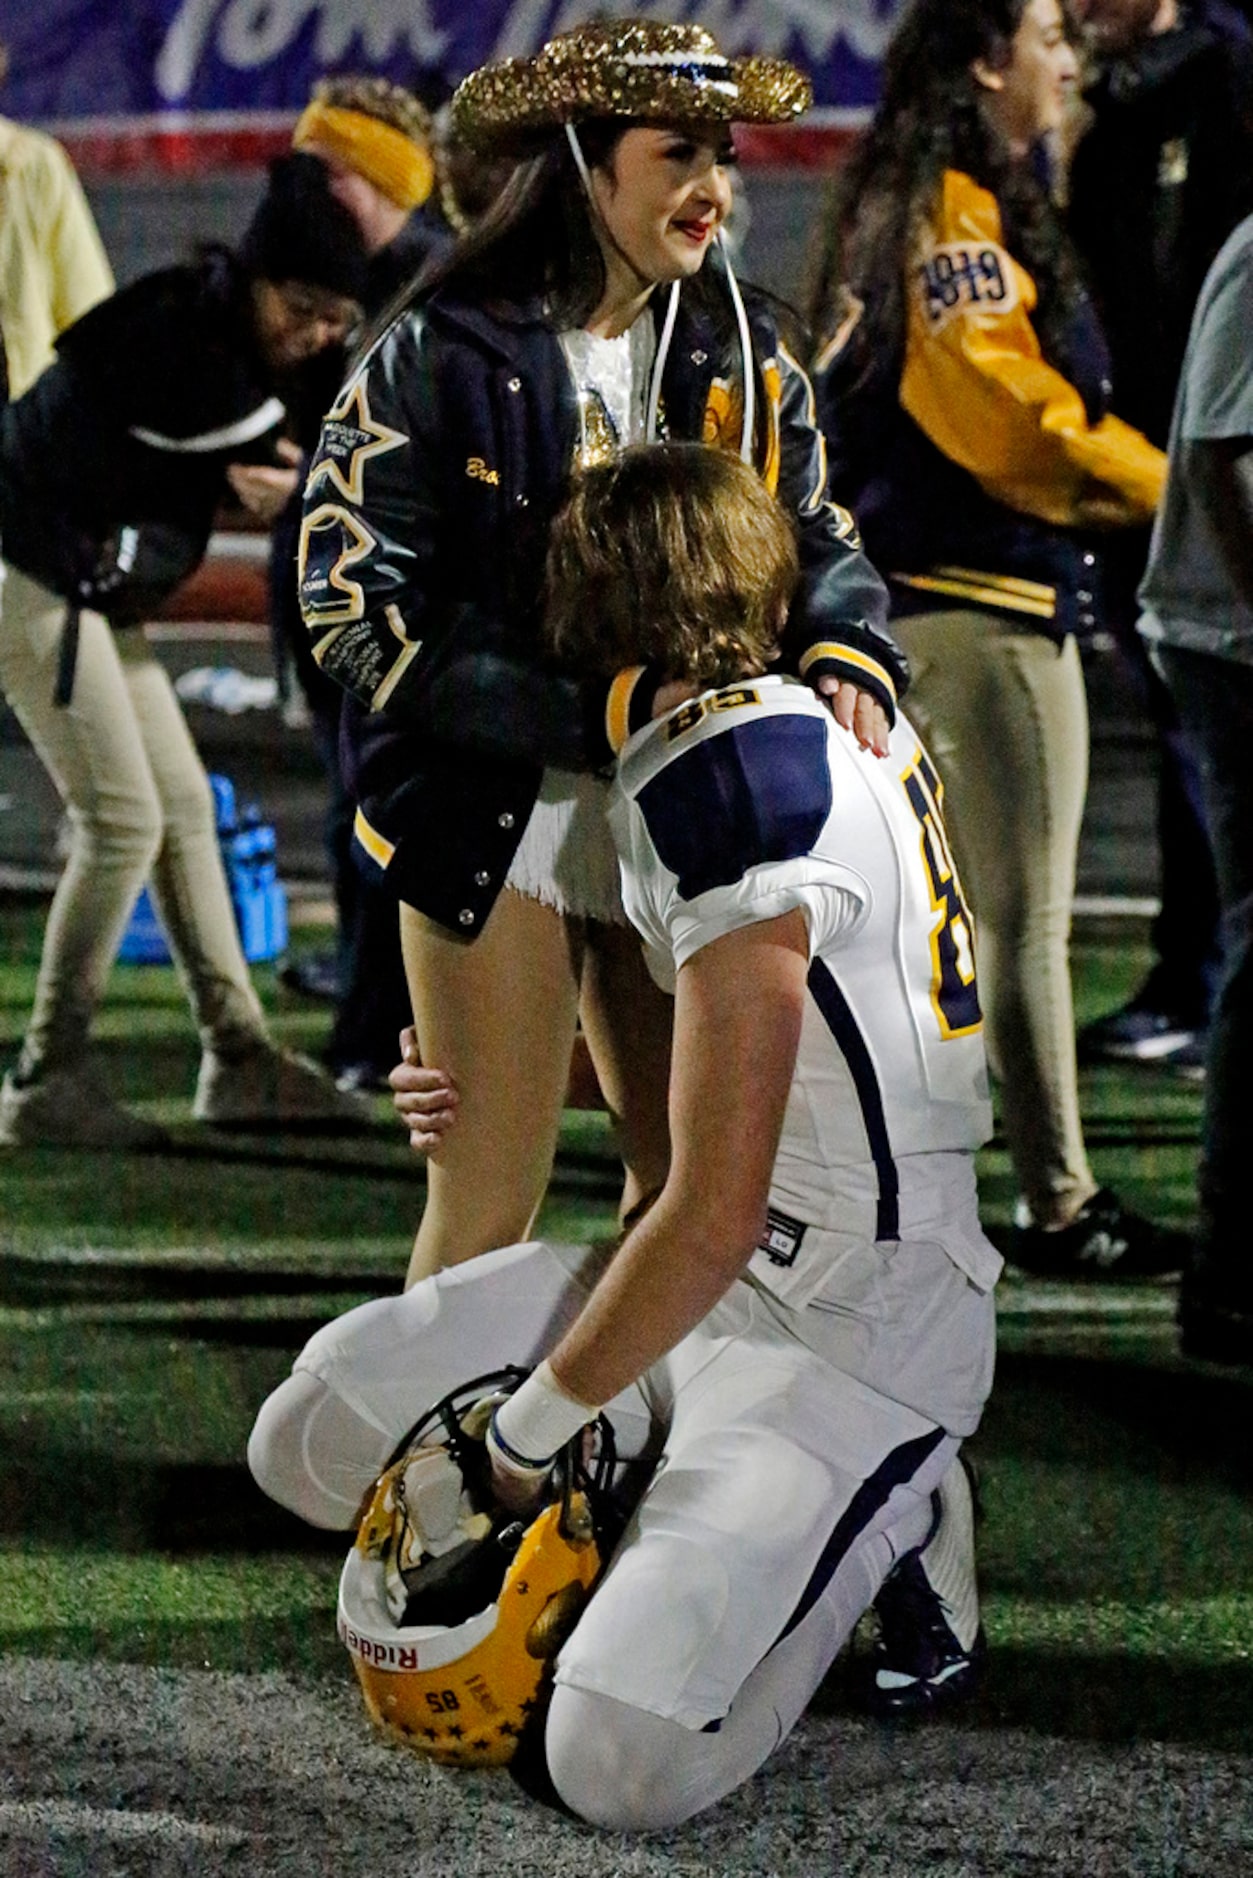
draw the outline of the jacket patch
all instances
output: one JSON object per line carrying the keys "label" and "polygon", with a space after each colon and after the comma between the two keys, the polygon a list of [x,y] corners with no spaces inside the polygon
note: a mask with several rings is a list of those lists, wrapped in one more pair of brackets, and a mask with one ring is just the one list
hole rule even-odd
{"label": "jacket patch", "polygon": [[1005,314],[1018,305],[1019,293],[1014,269],[1006,251],[996,243],[975,244],[952,242],[937,245],[917,267],[918,290],[924,316],[932,333],[940,331],[955,317],[973,309]]}
{"label": "jacket patch", "polygon": [[348,502],[359,505],[364,498],[364,473],[366,463],[406,444],[408,439],[405,434],[375,419],[371,414],[366,380],[361,376],[351,387],[346,396],[333,407],[324,420],[318,458],[307,480],[305,492],[307,498],[324,480]]}
{"label": "jacket patch", "polygon": [[365,595],[360,583],[347,577],[347,571],[366,559],[378,543],[357,517],[335,504],[324,503],[305,515],[301,529],[298,557],[298,572],[302,610],[311,629],[361,620],[365,612]]}

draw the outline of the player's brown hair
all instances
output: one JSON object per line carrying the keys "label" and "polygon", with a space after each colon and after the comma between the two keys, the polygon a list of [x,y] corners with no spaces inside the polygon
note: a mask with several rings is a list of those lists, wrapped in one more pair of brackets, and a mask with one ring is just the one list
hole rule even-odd
{"label": "player's brown hair", "polygon": [[634,664],[653,664],[668,678],[721,686],[763,668],[776,654],[781,625],[799,573],[793,524],[754,471],[730,453],[690,443],[636,446],[582,474],[553,526],[548,554],[545,635],[549,647],[565,662],[585,672],[607,675]]}
{"label": "player's brown hair", "polygon": [[432,138],[432,121],[429,113],[416,96],[402,87],[383,78],[364,75],[345,74],[322,79],[316,83],[312,94],[315,101],[333,108],[351,111],[373,118],[400,131],[416,143],[430,145]]}

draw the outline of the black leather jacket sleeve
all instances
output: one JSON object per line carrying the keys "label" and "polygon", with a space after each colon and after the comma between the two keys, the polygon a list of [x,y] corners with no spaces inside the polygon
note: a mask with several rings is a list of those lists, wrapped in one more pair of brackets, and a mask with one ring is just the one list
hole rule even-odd
{"label": "black leather jacket sleeve", "polygon": [[[490,752],[573,768],[597,767],[611,758],[603,728],[603,699],[540,658],[530,618],[521,620],[494,601],[492,563],[508,553],[503,531],[492,524],[523,491],[501,486],[508,471],[490,460],[490,420],[478,434],[465,425],[465,398],[451,398],[447,378],[459,361],[421,314],[409,313],[392,327],[346,386],[326,419],[306,487],[300,549],[301,607],[318,665],[372,713],[384,710],[411,729]],[[477,530],[466,521],[466,482],[480,482],[482,524]],[[466,563],[486,557],[489,574]]]}

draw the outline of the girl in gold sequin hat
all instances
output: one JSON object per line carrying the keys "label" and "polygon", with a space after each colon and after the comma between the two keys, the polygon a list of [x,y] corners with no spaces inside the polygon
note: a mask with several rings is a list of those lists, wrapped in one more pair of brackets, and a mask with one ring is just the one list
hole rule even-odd
{"label": "girl in gold sequin hat", "polygon": [[[578,1016],[623,1157],[625,1216],[666,1181],[670,1001],[652,984],[622,903],[603,774],[618,743],[647,720],[665,675],[641,666],[591,687],[551,664],[538,641],[548,527],[573,473],[634,443],[660,439],[726,450],[746,459],[796,525],[805,573],[784,660],[874,735],[902,677],[882,627],[886,597],[846,515],[825,504],[825,459],[804,374],[781,341],[770,301],[735,282],[720,238],[734,201],[732,124],[786,122],[809,102],[808,81],[781,61],[726,58],[701,27],[626,20],[589,24],[554,39],[533,58],[488,65],[464,80],[451,105],[455,135],[512,166],[496,198],[392,310],[329,415],[305,493],[303,610],[322,669],[354,695],[345,730],[360,856],[397,900],[415,1021],[409,1063],[431,1116],[457,1115],[456,1127],[434,1153],[410,1278],[524,1239],[549,1182]],[[414,1123],[415,1146],[435,1150],[429,1131]]]}

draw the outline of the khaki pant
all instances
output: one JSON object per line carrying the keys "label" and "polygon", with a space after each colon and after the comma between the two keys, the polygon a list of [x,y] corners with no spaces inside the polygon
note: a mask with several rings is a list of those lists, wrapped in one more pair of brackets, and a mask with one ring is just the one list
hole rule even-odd
{"label": "khaki pant", "polygon": [[1000,1084],[1001,1119],[1020,1189],[1036,1224],[1063,1224],[1097,1187],[1087,1159],[1079,1110],[1069,947],[1077,852],[1088,774],[1088,720],[1083,675],[1075,641],[1058,644],[1007,615],[955,609],[896,621],[892,627],[914,670],[905,708],[929,747],[944,784],[945,819],[976,925],[977,962],[990,1062]]}
{"label": "khaki pant", "polygon": [[212,791],[171,684],[138,627],[114,634],[100,615],[83,613],[73,694],[66,709],[52,702],[66,604],[36,581],[9,567],[0,590],[0,686],[65,803],[71,836],[69,857],[52,902],[21,1064],[23,1074],[75,1066],[135,901],[149,875],[151,889],[203,1041],[230,1048],[265,1033],[265,1022],[241,949],[217,841]]}

